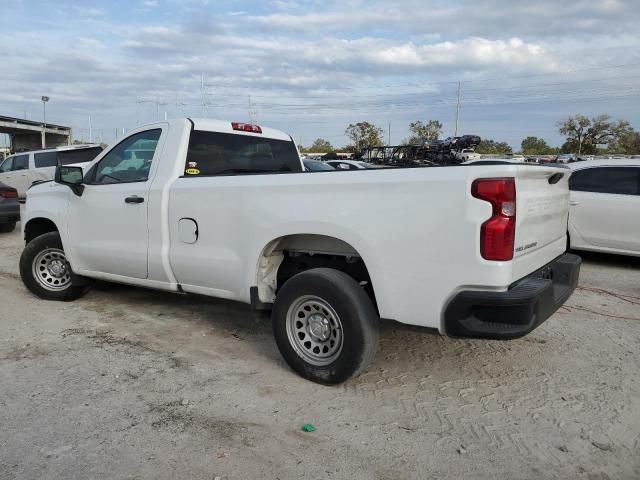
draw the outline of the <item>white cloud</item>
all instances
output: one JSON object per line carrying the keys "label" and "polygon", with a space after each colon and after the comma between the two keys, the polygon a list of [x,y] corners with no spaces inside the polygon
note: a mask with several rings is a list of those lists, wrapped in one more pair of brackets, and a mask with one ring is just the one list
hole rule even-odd
{"label": "white cloud", "polygon": [[[60,123],[82,122],[89,111],[97,125],[130,126],[135,122],[135,93],[170,104],[178,93],[187,114],[200,115],[200,75],[205,75],[215,115],[232,118],[244,112],[248,93],[264,110],[260,117],[283,122],[283,127],[314,129],[317,121],[323,130],[314,131],[314,137],[342,133],[345,121],[382,118],[386,121],[428,115],[451,121],[450,101],[455,100],[455,80],[465,80],[463,112],[481,126],[483,116],[529,119],[519,107],[504,106],[504,99],[548,98],[550,92],[578,98],[574,103],[538,105],[531,113],[536,119],[551,108],[590,112],[569,86],[547,87],[535,85],[585,79],[584,96],[617,90],[630,94],[639,89],[632,84],[640,69],[604,70],[570,75],[563,72],[608,65],[640,63],[637,1],[618,0],[559,2],[552,0],[482,0],[399,0],[393,3],[380,0],[275,0],[257,6],[231,3],[190,0],[187,9],[182,1],[171,0],[147,15],[127,15],[124,22],[114,7],[94,8],[76,7],[72,17],[65,12],[45,14],[46,28],[25,29],[26,21],[18,13],[10,12],[0,36],[3,47],[3,77],[0,110],[17,115],[32,107],[37,116],[40,94],[51,94],[51,116]],[[617,112],[604,103],[606,112],[640,122],[637,97],[631,97]],[[145,104],[138,107],[140,116],[148,120],[155,118],[155,108]],[[473,96],[488,100],[485,106],[473,109]],[[157,0],[143,0],[138,7],[160,6]],[[595,78],[610,77],[599,83],[587,83]],[[591,103],[591,108],[601,108],[603,103]],[[498,79],[483,84],[480,79]]]}

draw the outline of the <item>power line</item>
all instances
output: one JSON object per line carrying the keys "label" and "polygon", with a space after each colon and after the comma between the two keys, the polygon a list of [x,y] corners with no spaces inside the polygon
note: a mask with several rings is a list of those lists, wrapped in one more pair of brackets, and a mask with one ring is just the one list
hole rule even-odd
{"label": "power line", "polygon": [[[556,76],[580,72],[584,72],[598,70],[606,70],[633,67],[640,66],[640,62],[635,63],[604,65],[564,70],[561,72],[553,72],[504,75],[497,77],[474,78],[462,80],[463,83],[478,83],[511,79]],[[347,90],[370,89],[411,87],[450,85],[457,85],[458,80],[442,80],[444,81],[421,82],[415,82],[390,85],[363,85],[351,86],[329,87],[315,87],[315,89],[334,90]],[[285,90],[294,87],[293,85],[249,85],[242,86],[235,83],[217,83],[213,85],[206,84],[207,88],[214,86],[217,87],[227,87],[236,89],[245,88],[252,88],[268,90],[273,89]]]}

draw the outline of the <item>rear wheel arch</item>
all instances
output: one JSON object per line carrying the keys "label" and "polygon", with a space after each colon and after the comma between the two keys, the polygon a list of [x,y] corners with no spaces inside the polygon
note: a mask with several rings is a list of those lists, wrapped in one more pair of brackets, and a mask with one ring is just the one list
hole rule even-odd
{"label": "rear wheel arch", "polygon": [[269,242],[262,250],[258,259],[255,279],[253,285],[257,285],[257,297],[262,304],[271,305],[275,300],[276,294],[281,286],[290,278],[298,273],[315,268],[331,268],[342,271],[361,284],[377,309],[373,283],[365,260],[357,249],[348,242],[333,236],[317,234],[293,234],[279,237]]}

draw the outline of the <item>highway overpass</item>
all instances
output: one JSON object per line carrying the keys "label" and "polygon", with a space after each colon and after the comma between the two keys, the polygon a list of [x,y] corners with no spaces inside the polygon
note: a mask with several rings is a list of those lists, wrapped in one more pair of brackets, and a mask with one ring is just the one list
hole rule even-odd
{"label": "highway overpass", "polygon": [[14,117],[0,116],[0,134],[5,134],[9,135],[10,141],[10,148],[12,152],[25,151],[71,144],[72,131],[70,127],[46,123],[46,129],[42,122],[38,122]]}

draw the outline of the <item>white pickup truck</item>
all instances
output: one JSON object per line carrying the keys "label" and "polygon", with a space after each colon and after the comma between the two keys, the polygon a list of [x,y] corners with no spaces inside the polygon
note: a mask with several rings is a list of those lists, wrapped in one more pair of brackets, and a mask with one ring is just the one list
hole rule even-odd
{"label": "white pickup truck", "polygon": [[[94,278],[173,292],[213,296],[250,303],[255,311],[271,311],[275,340],[283,356],[294,371],[311,380],[327,384],[339,383],[363,371],[375,353],[380,318],[431,328],[454,337],[509,339],[524,336],[546,320],[572,293],[578,281],[580,257],[565,253],[570,171],[564,168],[491,162],[481,165],[439,166],[361,170],[304,172],[293,138],[277,130],[247,124],[203,119],[182,119],[142,126],[102,153],[86,167],[58,166],[55,181],[30,187],[22,226],[26,245],[20,260],[20,273],[27,288],[42,299],[70,301],[82,296]],[[148,152],[142,156],[131,155],[136,151]]]}

